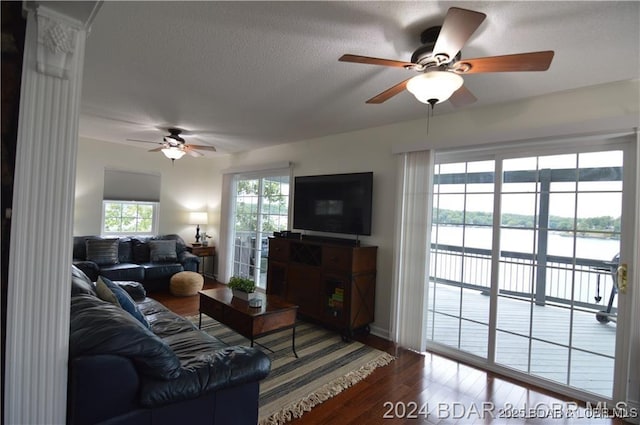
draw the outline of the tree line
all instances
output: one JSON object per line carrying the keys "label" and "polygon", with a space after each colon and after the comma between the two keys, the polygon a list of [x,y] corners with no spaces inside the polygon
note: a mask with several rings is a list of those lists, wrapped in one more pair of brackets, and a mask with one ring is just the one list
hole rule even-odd
{"label": "tree line", "polygon": [[[601,216],[597,217],[577,218],[574,223],[574,217],[549,216],[548,228],[552,230],[563,231],[570,231],[576,229],[580,232],[620,232],[621,221],[621,217]],[[489,212],[473,211],[464,211],[434,208],[433,213],[433,222],[441,224],[460,225],[464,224],[482,226],[491,226],[493,223],[493,213]],[[533,228],[535,224],[536,216],[506,213],[501,216],[501,224],[508,227]]]}

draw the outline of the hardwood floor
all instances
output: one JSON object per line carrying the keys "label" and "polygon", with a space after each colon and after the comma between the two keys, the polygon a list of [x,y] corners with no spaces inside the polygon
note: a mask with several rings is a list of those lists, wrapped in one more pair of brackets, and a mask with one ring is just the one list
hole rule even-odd
{"label": "hardwood floor", "polygon": [[[423,355],[398,347],[394,343],[369,334],[355,339],[396,356],[396,360],[389,365],[377,369],[363,381],[305,413],[302,417],[291,421],[291,425],[314,424],[376,424],[407,423],[444,424],[603,424],[625,424],[623,420],[598,417],[598,411],[588,410],[557,394],[525,384],[431,353]],[[175,297],[168,293],[155,292],[148,295],[164,304],[173,311],[183,316],[198,314],[199,296],[185,297]],[[540,413],[529,418],[504,417],[508,413],[512,416],[526,414],[525,409]],[[215,288],[223,285],[206,278],[205,289]]]}

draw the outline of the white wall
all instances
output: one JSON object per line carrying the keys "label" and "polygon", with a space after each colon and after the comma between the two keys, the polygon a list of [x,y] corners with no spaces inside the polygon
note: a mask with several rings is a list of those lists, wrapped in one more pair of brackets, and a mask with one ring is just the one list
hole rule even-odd
{"label": "white wall", "polygon": [[201,227],[201,231],[217,234],[214,230],[218,229],[220,193],[220,174],[212,171],[210,158],[203,157],[197,158],[186,156],[172,164],[170,160],[160,153],[149,153],[146,149],[88,139],[81,137],[79,141],[77,165],[74,225],[74,235],[100,235],[101,227],[102,201],[105,168],[113,168],[132,171],[159,173],[161,177],[161,187],[158,234],[178,233],[188,242],[194,242],[195,226],[187,223],[188,211],[209,211],[209,224]]}
{"label": "white wall", "polygon": [[630,80],[598,85],[479,108],[469,107],[450,114],[438,115],[436,106],[436,115],[430,119],[429,130],[427,135],[427,119],[414,120],[365,130],[372,140],[393,140],[393,152],[405,152],[432,149],[448,150],[506,142],[540,139],[559,138],[601,132],[614,132],[618,130],[628,130],[640,125],[640,80]]}

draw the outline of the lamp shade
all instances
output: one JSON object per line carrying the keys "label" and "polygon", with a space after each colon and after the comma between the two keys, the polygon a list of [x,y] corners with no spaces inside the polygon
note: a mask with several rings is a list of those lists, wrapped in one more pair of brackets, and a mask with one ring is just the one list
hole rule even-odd
{"label": "lamp shade", "polygon": [[413,94],[417,100],[423,103],[430,103],[429,101],[435,99],[436,103],[440,103],[450,98],[452,94],[460,88],[464,81],[462,77],[452,72],[442,71],[429,71],[412,78],[408,81],[406,86],[407,90]]}
{"label": "lamp shade", "polygon": [[193,224],[200,225],[208,224],[208,216],[207,212],[190,212],[189,215],[189,224]]}
{"label": "lamp shade", "polygon": [[185,155],[185,151],[177,147],[168,147],[166,148],[161,149],[161,150],[166,157],[173,160],[178,159]]}

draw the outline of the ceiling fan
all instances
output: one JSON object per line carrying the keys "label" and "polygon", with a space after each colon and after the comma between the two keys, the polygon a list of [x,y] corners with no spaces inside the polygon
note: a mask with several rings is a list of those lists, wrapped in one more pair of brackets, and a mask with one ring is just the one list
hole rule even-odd
{"label": "ceiling fan", "polygon": [[461,59],[461,49],[487,16],[482,13],[456,7],[452,7],[448,11],[442,26],[429,28],[422,32],[420,39],[422,44],[413,54],[409,62],[346,54],[339,58],[338,61],[395,67],[418,71],[419,75],[405,80],[382,92],[366,101],[369,104],[380,104],[406,89],[410,92],[422,103],[430,104],[432,108],[435,104],[450,100],[454,107],[461,107],[475,102],[477,98],[463,85],[464,81],[461,75],[478,73],[530,71],[543,71],[548,69],[554,54],[553,50],[469,59]]}
{"label": "ceiling fan", "polygon": [[165,156],[173,161],[180,158],[186,154],[196,157],[203,156],[203,155],[200,151],[216,151],[216,147],[205,145],[199,145],[187,144],[184,138],[179,135],[183,133],[187,133],[183,130],[178,128],[168,128],[167,130],[170,134],[163,137],[163,142],[153,142],[144,140],[130,139],[126,139],[129,141],[158,144],[162,145],[148,151],[150,152],[155,152],[162,151]]}

